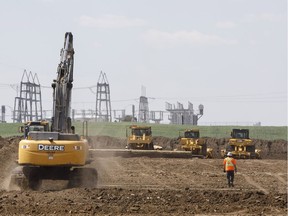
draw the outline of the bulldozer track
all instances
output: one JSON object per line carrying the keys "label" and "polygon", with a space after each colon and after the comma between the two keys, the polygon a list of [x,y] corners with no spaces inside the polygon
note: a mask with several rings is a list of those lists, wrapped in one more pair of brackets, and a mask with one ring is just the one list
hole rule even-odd
{"label": "bulldozer track", "polygon": [[[269,172],[266,172],[266,174],[274,177],[279,181],[284,184],[288,184],[286,183],[288,182],[279,175],[283,175],[283,174],[284,173],[279,173],[273,174]],[[287,173],[284,174],[285,175],[287,175]]]}

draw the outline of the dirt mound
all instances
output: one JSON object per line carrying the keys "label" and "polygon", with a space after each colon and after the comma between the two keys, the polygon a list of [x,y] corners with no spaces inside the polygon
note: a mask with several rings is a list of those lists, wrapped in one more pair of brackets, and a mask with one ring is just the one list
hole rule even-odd
{"label": "dirt mound", "polygon": [[0,137],[0,180],[1,184],[0,185],[0,189],[5,189],[8,187],[10,174],[12,169],[17,166],[16,162],[18,153],[18,144],[20,140],[20,137],[14,137],[4,138]]}
{"label": "dirt mound", "polygon": [[287,159],[287,150],[288,144],[287,146],[287,141],[283,140],[272,140],[274,141],[261,140],[255,139],[257,140],[253,140],[253,142],[257,148],[261,149],[261,154],[263,158],[270,159],[276,158],[279,159]]}
{"label": "dirt mound", "polygon": [[90,136],[89,139],[90,146],[91,148],[106,149],[125,149],[126,143],[126,139],[117,138],[108,136]]}
{"label": "dirt mound", "polygon": [[4,138],[0,136],[0,149],[4,147],[5,146],[9,145],[10,143],[9,144],[9,139],[5,138]]}

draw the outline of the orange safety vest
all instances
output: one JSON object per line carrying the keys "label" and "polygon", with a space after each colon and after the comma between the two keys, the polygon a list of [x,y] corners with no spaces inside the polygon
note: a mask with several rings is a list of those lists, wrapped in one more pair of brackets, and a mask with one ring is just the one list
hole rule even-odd
{"label": "orange safety vest", "polygon": [[233,171],[235,170],[236,160],[233,158],[228,157],[224,159],[223,163],[225,166],[225,170],[228,171]]}

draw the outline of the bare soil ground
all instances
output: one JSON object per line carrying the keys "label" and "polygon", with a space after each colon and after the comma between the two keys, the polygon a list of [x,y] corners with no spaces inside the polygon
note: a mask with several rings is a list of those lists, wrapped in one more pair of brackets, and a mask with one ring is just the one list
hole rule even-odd
{"label": "bare soil ground", "polygon": [[[225,147],[226,139],[208,139],[206,144],[214,149],[214,159],[197,159],[134,157],[104,157],[94,154],[94,162],[89,165],[97,169],[99,177],[97,187],[92,189],[82,188],[76,188],[68,189],[66,181],[45,181],[39,191],[32,191],[8,190],[9,175],[12,169],[17,164],[13,163],[17,158],[17,150],[20,137],[0,138],[0,178],[2,183],[0,189],[0,215],[128,215],[266,215],[287,215],[287,141],[281,140],[274,141],[256,140],[256,147],[262,149],[263,160],[237,160],[238,166],[238,172],[235,176],[235,188],[227,188],[226,177],[222,165],[222,161],[219,150]],[[102,136],[92,138],[92,148],[125,148],[125,140]],[[164,137],[156,137],[154,141],[165,149],[177,148],[175,141]]]}

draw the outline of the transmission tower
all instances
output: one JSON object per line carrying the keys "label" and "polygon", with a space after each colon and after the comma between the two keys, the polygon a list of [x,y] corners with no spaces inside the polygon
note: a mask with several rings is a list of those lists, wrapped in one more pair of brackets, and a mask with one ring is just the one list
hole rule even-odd
{"label": "transmission tower", "polygon": [[138,121],[141,122],[145,123],[149,123],[149,113],[148,98],[146,96],[146,91],[145,87],[142,86],[141,91],[141,93],[139,105],[139,116]]}
{"label": "transmission tower", "polygon": [[109,84],[107,79],[106,74],[101,71],[97,84],[96,101],[96,115],[95,120],[101,122],[111,122],[112,118],[111,117],[111,108],[110,91]]}
{"label": "transmission tower", "polygon": [[14,109],[13,122],[21,122],[34,121],[41,120],[42,118],[42,107],[41,90],[39,81],[36,72],[33,76],[30,70],[29,74],[25,69],[21,79],[20,88],[20,95],[17,97],[15,97],[14,104]]}

